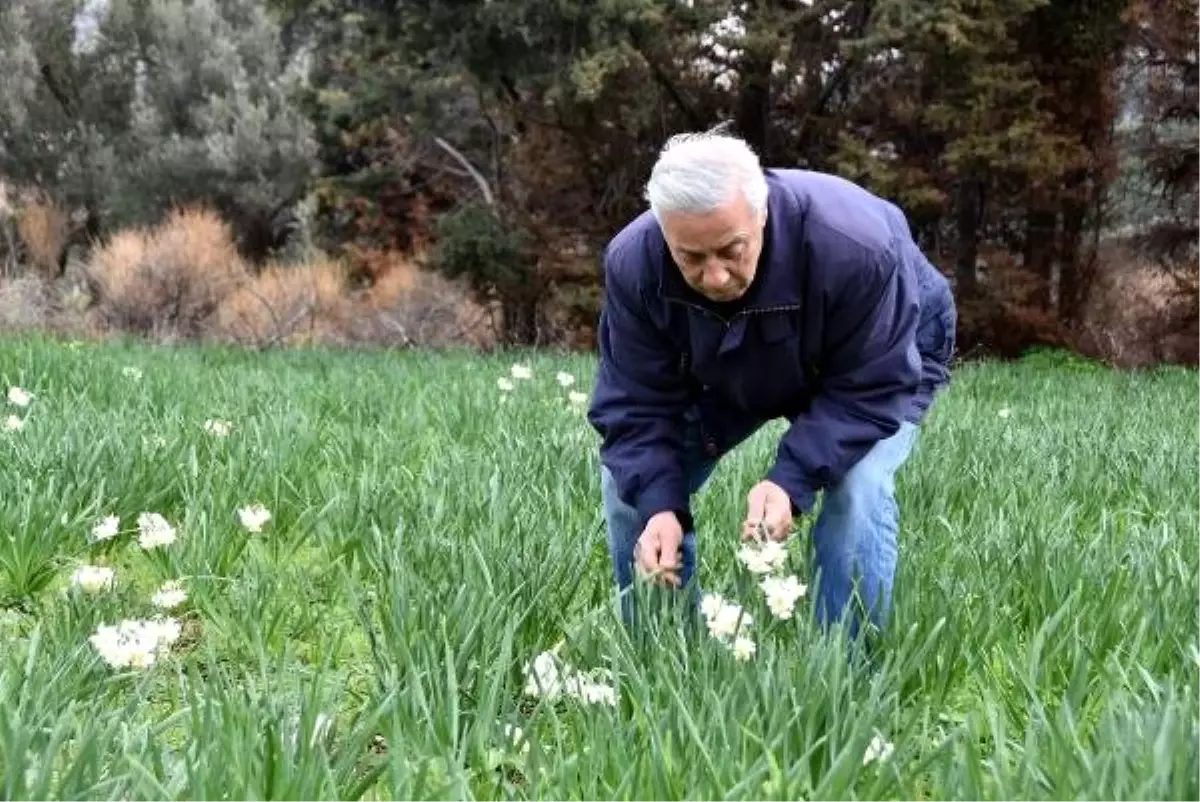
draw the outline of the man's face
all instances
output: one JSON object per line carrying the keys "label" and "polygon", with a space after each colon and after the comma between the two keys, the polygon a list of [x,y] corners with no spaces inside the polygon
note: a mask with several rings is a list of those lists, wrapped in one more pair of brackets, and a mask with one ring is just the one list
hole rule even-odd
{"label": "man's face", "polygon": [[706,297],[717,302],[731,301],[743,296],[754,278],[763,242],[763,228],[767,214],[756,215],[742,194],[738,191],[728,202],[709,213],[701,214],[669,212],[662,215],[661,225],[667,245],[687,284]]}

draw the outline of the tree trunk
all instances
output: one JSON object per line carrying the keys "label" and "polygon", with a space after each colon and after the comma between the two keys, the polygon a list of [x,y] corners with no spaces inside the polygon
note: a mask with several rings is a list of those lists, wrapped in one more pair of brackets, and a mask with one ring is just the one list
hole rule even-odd
{"label": "tree trunk", "polygon": [[957,241],[955,265],[956,290],[960,299],[965,300],[976,298],[978,294],[978,277],[976,264],[978,256],[979,230],[983,217],[985,200],[983,187],[980,181],[974,178],[967,178],[960,183],[957,202]]}
{"label": "tree trunk", "polygon": [[771,159],[769,152],[770,109],[771,105],[770,88],[772,61],[771,54],[759,54],[752,56],[748,54],[743,63],[740,75],[742,86],[739,98],[736,124],[740,133],[761,159],[767,161]]}
{"label": "tree trunk", "polygon": [[502,302],[502,338],[507,346],[535,346],[539,344],[539,329],[538,322],[539,304],[537,298],[519,296],[506,298]]}
{"label": "tree trunk", "polygon": [[1056,213],[1039,208],[1029,208],[1026,213],[1024,253],[1024,269],[1039,277],[1039,285],[1032,299],[1036,307],[1043,310],[1050,310],[1052,303],[1052,289],[1054,282],[1055,233],[1057,221]]}
{"label": "tree trunk", "polygon": [[1086,207],[1083,202],[1070,201],[1064,204],[1063,225],[1060,253],[1059,316],[1064,321],[1076,321],[1087,299],[1091,281],[1091,271],[1085,261],[1082,243],[1086,218]]}

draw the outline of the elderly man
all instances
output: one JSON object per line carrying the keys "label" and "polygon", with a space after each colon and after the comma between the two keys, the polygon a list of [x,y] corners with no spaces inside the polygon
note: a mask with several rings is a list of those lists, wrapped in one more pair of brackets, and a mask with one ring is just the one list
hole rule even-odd
{"label": "elderly man", "polygon": [[[823,502],[812,532],[815,547],[818,620],[825,626],[846,619],[855,635],[861,623],[851,602],[856,590],[875,625],[882,628],[891,605],[899,521],[893,481],[939,388],[948,382],[957,315],[948,283],[919,251],[900,209],[844,179],[804,170],[764,169],[745,142],[724,133],[679,134],[665,145],[645,189],[650,208],[615,235],[604,253],[605,293],[598,334],[599,369],[588,419],[601,436],[602,495],[616,584],[623,591],[632,583],[635,567],[674,587],[693,586],[698,554],[690,502],[722,456],[776,417],[790,421],[767,472],[748,492],[743,538],[759,531],[778,541],[787,538],[796,516],[812,512],[818,492]],[[624,595],[622,616],[632,619],[632,599]]]}

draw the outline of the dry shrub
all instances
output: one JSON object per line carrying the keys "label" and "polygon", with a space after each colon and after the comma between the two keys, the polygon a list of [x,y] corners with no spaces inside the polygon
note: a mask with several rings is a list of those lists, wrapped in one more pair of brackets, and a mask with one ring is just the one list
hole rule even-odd
{"label": "dry shrub", "polygon": [[410,258],[400,251],[361,246],[351,243],[343,249],[352,282],[374,287],[383,281],[395,287],[411,286],[415,273],[415,269]]}
{"label": "dry shrub", "polygon": [[231,227],[212,211],[201,208],[186,208],[172,212],[159,227],[148,230],[139,229],[119,232],[93,254],[87,271],[98,301],[97,310],[108,325],[124,330],[144,334],[195,337],[203,331],[206,320],[226,297],[249,278],[249,273],[235,246]]}
{"label": "dry shrub", "polygon": [[35,199],[23,204],[17,216],[17,232],[26,252],[28,260],[48,279],[59,274],[59,261],[68,240],[70,225],[69,216],[60,206],[46,199]]}
{"label": "dry shrub", "polygon": [[1082,311],[1079,351],[1123,367],[1141,367],[1162,362],[1197,364],[1200,347],[1200,322],[1197,318],[1195,289],[1126,248],[1111,246],[1102,251],[1089,300]]}
{"label": "dry shrub", "polygon": [[960,360],[988,354],[1000,358],[1017,358],[1032,347],[1064,347],[1067,342],[1066,334],[1053,314],[1040,307],[1036,299],[1043,288],[1042,279],[1018,264],[1013,254],[998,248],[981,250],[980,259],[987,267],[975,297],[966,298],[956,291],[958,325],[957,349]]}
{"label": "dry shrub", "polygon": [[357,338],[372,342],[427,347],[446,347],[460,345],[489,349],[496,343],[489,310],[474,301],[464,286],[437,273],[417,267],[414,261],[392,251],[385,260],[388,267],[377,272],[373,283],[362,295],[358,302],[363,312]]}
{"label": "dry shrub", "polygon": [[211,322],[210,334],[213,338],[262,348],[277,345],[343,344],[350,339],[349,328],[353,320],[351,300],[345,294],[345,269],[339,264],[328,261],[318,261],[296,266],[272,265],[228,295],[219,306]]}
{"label": "dry shrub", "polygon": [[28,274],[0,282],[0,330],[11,331],[38,329],[44,328],[54,315],[53,288],[45,278],[32,274]]}
{"label": "dry shrub", "polygon": [[14,278],[0,281],[0,331],[39,331],[73,336],[100,337],[103,332],[87,309],[88,298],[78,286],[61,280],[55,281],[47,279],[36,273],[28,273]]}
{"label": "dry shrub", "polygon": [[[423,271],[398,252],[373,251],[367,268],[359,251],[345,264],[322,260],[298,266],[274,265],[227,297],[212,319],[210,337],[257,347],[318,345],[335,346],[362,344],[439,347],[458,345],[485,347],[491,344],[487,315],[460,286],[435,273]],[[358,291],[350,286],[355,279],[369,286]]]}

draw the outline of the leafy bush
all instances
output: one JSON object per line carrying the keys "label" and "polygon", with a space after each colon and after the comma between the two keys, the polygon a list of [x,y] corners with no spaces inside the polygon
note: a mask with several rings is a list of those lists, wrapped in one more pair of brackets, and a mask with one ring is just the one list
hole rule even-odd
{"label": "leafy bush", "polygon": [[0,173],[19,186],[41,187],[67,210],[86,209],[89,233],[158,222],[166,209],[197,203],[211,205],[235,222],[236,240],[243,251],[257,259],[282,244],[291,208],[304,196],[315,157],[310,125],[292,99],[305,80],[302,60],[288,58],[279,44],[279,29],[259,3],[248,0],[168,0],[147,4],[132,0],[79,4],[65,0],[15,0],[0,7],[0,157]]}
{"label": "leafy bush", "polygon": [[483,295],[494,290],[503,291],[519,287],[530,279],[532,272],[526,259],[524,249],[526,244],[522,233],[505,224],[485,203],[465,203],[440,218],[437,229],[437,241],[432,260],[433,267],[452,279],[466,277],[475,291]]}
{"label": "leafy bush", "polygon": [[539,274],[529,248],[529,238],[524,230],[503,220],[485,204],[474,202],[463,204],[440,218],[437,230],[437,243],[431,259],[434,268],[451,279],[464,279],[481,302],[495,301],[500,303],[503,321],[500,329],[507,344],[531,345],[537,343],[544,313],[542,306],[547,288],[545,277]]}

